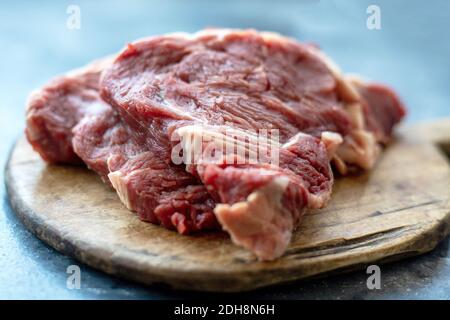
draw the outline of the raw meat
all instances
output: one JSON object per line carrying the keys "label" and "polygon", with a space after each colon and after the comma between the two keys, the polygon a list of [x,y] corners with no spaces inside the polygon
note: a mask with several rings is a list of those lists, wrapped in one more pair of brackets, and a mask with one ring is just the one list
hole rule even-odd
{"label": "raw meat", "polygon": [[82,161],[99,174],[106,183],[110,184],[116,189],[124,204],[131,210],[136,211],[141,219],[154,223],[161,224],[167,228],[176,229],[181,233],[187,233],[198,230],[218,228],[213,212],[215,203],[203,185],[194,177],[178,166],[171,164],[167,159],[168,145],[148,144],[145,136],[131,130],[113,110],[110,106],[99,98],[98,83],[100,72],[109,61],[103,60],[60,78],[56,79],[42,89],[34,93],[30,99],[27,112],[27,136],[29,141],[45,160],[57,163],[78,163]]}
{"label": "raw meat", "polygon": [[[186,163],[186,170],[199,177],[219,203],[213,211],[224,229],[229,232],[234,242],[247,248],[263,259],[274,259],[284,252],[290,240],[293,229],[297,226],[305,209],[324,207],[330,196],[333,178],[329,163],[332,158],[339,170],[345,174],[348,164],[368,169],[373,166],[379,152],[377,136],[366,123],[364,108],[369,108],[354,86],[315,47],[301,44],[274,34],[251,31],[209,30],[192,36],[179,34],[146,39],[130,44],[104,73],[101,84],[101,96],[131,124],[151,133],[152,140],[178,138],[183,142],[183,153],[197,153],[196,144],[185,141],[202,141],[201,154],[205,149],[224,150],[212,142],[204,142],[204,137],[219,137],[220,144],[233,144],[236,139],[230,139],[223,133],[229,131],[239,132],[248,139],[246,131],[277,129],[279,133],[279,144],[269,147],[280,155],[278,163],[274,164],[261,159],[256,163],[238,163],[236,149],[232,147],[221,157],[211,160],[204,155],[195,163]],[[242,145],[244,156],[251,153],[250,147],[254,141]]]}
{"label": "raw meat", "polygon": [[345,75],[317,47],[267,32],[211,29],[194,34],[175,34],[144,39],[131,44],[114,59],[105,59],[57,79],[32,95],[27,110],[27,138],[44,159],[53,163],[86,164],[116,190],[122,202],[144,220],[186,233],[221,227],[228,232],[234,242],[248,249],[261,259],[270,260],[282,255],[289,243],[293,231],[307,209],[324,207],[330,197],[333,181],[330,163],[343,175],[352,170],[370,169],[374,166],[383,144],[388,142],[394,125],[405,115],[405,109],[393,91],[382,85],[368,83]]}
{"label": "raw meat", "polygon": [[53,80],[43,88],[32,93],[27,104],[26,119],[26,128],[25,132],[28,140],[33,147],[41,156],[45,160],[52,163],[59,163],[82,164],[81,159],[74,153],[72,145],[72,129],[86,114],[92,114],[110,107],[99,98],[98,91],[98,82],[100,73],[111,60],[106,58],[91,64],[85,68],[76,70],[66,75]]}

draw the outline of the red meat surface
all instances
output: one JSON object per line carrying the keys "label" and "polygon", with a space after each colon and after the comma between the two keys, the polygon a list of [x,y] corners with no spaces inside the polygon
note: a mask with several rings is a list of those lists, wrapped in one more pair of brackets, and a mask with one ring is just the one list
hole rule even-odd
{"label": "red meat surface", "polygon": [[203,31],[192,35],[180,34],[153,37],[129,44],[117,57],[92,64],[85,68],[56,79],[32,95],[27,110],[27,138],[44,159],[53,163],[86,164],[116,190],[122,202],[144,220],[186,233],[220,227],[228,232],[234,242],[250,250],[261,259],[270,260],[282,255],[289,243],[293,231],[299,224],[306,209],[324,207],[331,196],[333,181],[332,166],[343,175],[350,170],[372,169],[383,145],[388,142],[394,126],[405,115],[405,109],[394,92],[386,86],[368,83],[345,76],[318,48],[276,34],[246,30],[215,30]]}

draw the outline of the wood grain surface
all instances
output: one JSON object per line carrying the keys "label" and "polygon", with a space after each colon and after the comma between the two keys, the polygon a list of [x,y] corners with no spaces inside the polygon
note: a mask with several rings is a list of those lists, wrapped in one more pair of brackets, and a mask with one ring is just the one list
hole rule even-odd
{"label": "wood grain surface", "polygon": [[122,205],[113,190],[103,184],[95,174],[82,167],[48,166],[42,161],[23,138],[18,141],[11,154],[6,170],[6,186],[14,210],[26,226],[38,237],[58,250],[105,272],[145,283],[164,283],[179,289],[214,291],[243,291],[270,285],[359,268],[374,263],[380,263],[426,252],[434,248],[438,242],[450,233],[450,167],[444,151],[450,152],[450,118],[438,122],[400,128],[395,141],[387,148],[373,171],[356,176],[337,178],[331,202],[326,209],[308,212],[300,228],[295,232],[292,242],[284,256],[274,262],[258,262],[252,254],[232,244],[226,233],[205,233],[192,236],[183,236],[158,226],[142,222]]}

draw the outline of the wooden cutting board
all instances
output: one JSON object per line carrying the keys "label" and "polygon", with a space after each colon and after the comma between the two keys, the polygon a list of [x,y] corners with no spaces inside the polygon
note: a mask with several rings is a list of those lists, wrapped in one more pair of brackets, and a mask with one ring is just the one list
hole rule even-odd
{"label": "wooden cutting board", "polygon": [[142,222],[121,204],[114,191],[105,186],[95,174],[83,168],[64,166],[47,166],[31,148],[23,138],[19,140],[11,154],[6,170],[6,183],[12,206],[25,225],[38,237],[58,250],[105,272],[145,283],[166,283],[176,288],[212,291],[242,291],[314,276],[360,268],[369,264],[386,262],[429,251],[450,232],[450,166],[443,150],[450,154],[450,118],[438,122],[401,128],[397,133],[397,138],[385,151],[376,168],[371,173],[336,179],[332,200],[326,209],[308,213],[284,256],[274,262],[258,262],[250,252],[233,245],[225,233],[209,233],[192,236],[184,236],[157,226]]}

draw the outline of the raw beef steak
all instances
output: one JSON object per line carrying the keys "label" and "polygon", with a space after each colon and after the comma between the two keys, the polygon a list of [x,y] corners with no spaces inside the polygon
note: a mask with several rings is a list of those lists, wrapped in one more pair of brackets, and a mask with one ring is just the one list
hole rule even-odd
{"label": "raw beef steak", "polygon": [[98,93],[98,82],[100,73],[111,60],[106,58],[92,63],[87,67],[73,71],[66,75],[53,80],[42,88],[33,92],[30,96],[27,104],[25,133],[28,140],[33,147],[41,156],[45,160],[52,163],[59,163],[82,164],[81,159],[74,153],[72,145],[72,128],[85,116],[103,110],[110,107],[100,99]]}
{"label": "raw beef steak", "polygon": [[57,163],[78,163],[82,161],[99,174],[105,182],[115,187],[123,203],[131,210],[136,211],[141,219],[154,223],[161,224],[167,228],[176,229],[181,233],[219,227],[212,211],[215,203],[206,189],[195,177],[185,171],[182,167],[171,164],[168,160],[168,145],[149,144],[146,137],[130,129],[111,107],[99,98],[98,83],[100,72],[109,61],[105,60],[95,63],[55,80],[40,90],[35,92],[30,99],[27,111],[27,136],[29,141],[45,160]]}
{"label": "raw beef steak", "polygon": [[[333,178],[329,163],[332,158],[339,170],[345,174],[348,166],[358,166],[367,170],[373,166],[379,152],[378,137],[369,125],[365,116],[371,113],[370,107],[352,83],[344,77],[318,49],[271,33],[260,33],[253,31],[209,30],[193,35],[173,35],[150,38],[130,44],[104,73],[101,84],[101,96],[116,109],[129,124],[152,135],[151,141],[181,139],[184,153],[201,154],[198,161],[186,163],[186,170],[199,177],[213,197],[219,200],[214,212],[223,228],[229,232],[234,242],[247,248],[263,259],[272,259],[281,255],[287,247],[293,230],[298,224],[306,208],[323,208],[330,196]],[[276,164],[261,158],[255,163],[238,160],[251,154],[250,146],[254,143],[248,133],[275,129],[279,134],[279,142],[268,148],[280,156]],[[236,139],[230,139],[224,132],[231,131],[245,137],[246,143],[235,146]],[[220,157],[208,157],[203,150],[228,150]],[[402,111],[402,105],[389,105],[386,109],[396,108]],[[211,141],[210,137],[216,137],[219,142]],[[239,148],[243,149],[241,155],[236,154]]]}
{"label": "raw beef steak", "polygon": [[116,57],[99,61],[54,80],[31,96],[27,111],[27,138],[43,159],[51,163],[86,164],[116,190],[122,202],[131,210],[136,211],[141,219],[184,233],[221,227],[228,232],[234,242],[247,248],[261,259],[270,260],[282,255],[289,243],[293,231],[308,208],[322,208],[330,198],[333,180],[330,162],[342,175],[351,170],[369,169],[374,166],[383,144],[388,142],[394,125],[405,115],[405,109],[393,91],[384,85],[371,84],[343,74],[336,65],[315,46],[300,43],[273,33],[251,31],[212,29],[193,34],[175,34],[144,39],[131,44]]}

